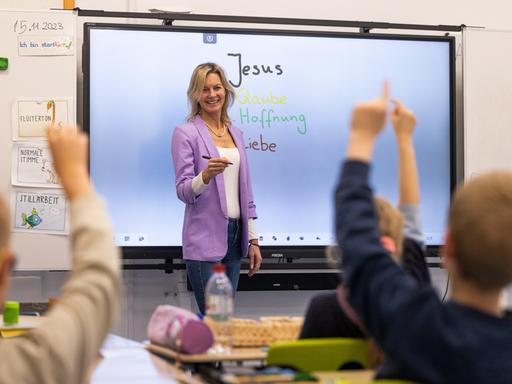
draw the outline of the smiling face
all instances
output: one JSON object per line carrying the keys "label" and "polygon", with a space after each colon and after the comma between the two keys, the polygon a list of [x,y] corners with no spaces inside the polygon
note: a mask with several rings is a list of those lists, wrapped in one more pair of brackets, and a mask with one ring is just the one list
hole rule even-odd
{"label": "smiling face", "polygon": [[226,95],[226,91],[224,87],[218,74],[214,73],[209,73],[206,78],[204,86],[198,100],[202,112],[211,115],[219,116],[221,114],[222,108],[225,102]]}
{"label": "smiling face", "polygon": [[186,119],[189,121],[193,120],[197,115],[202,115],[202,117],[209,116],[211,120],[216,120],[220,118],[220,122],[228,127],[231,123],[228,113],[228,107],[232,105],[235,98],[235,91],[229,82],[223,69],[219,65],[209,62],[207,63],[199,64],[194,70],[192,74],[187,92],[187,95],[190,107],[190,112]]}

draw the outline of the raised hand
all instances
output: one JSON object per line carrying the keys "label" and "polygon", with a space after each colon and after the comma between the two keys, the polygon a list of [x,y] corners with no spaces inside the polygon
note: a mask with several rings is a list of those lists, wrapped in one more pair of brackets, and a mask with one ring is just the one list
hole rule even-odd
{"label": "raised hand", "polygon": [[353,111],[351,132],[347,152],[347,158],[356,160],[367,161],[371,158],[373,150],[373,146],[375,138],[381,131],[385,125],[387,117],[389,98],[389,86],[387,80],[383,86],[382,95],[376,99],[360,103],[355,106]]}
{"label": "raised hand", "polygon": [[397,143],[399,158],[399,202],[403,205],[419,205],[420,201],[420,196],[419,179],[417,167],[416,158],[412,136],[416,125],[416,118],[412,110],[405,107],[401,101],[397,100],[393,100],[395,106],[391,114],[391,119],[395,134]]}
{"label": "raised hand", "polygon": [[90,194],[92,190],[88,176],[87,163],[87,153],[88,139],[86,135],[73,127],[57,127],[53,126],[48,128],[47,133],[48,142],[50,148],[55,169],[60,178],[62,185],[69,199],[72,199]]}
{"label": "raised hand", "polygon": [[356,105],[353,111],[352,122],[352,131],[355,133],[360,133],[371,136],[376,136],[381,131],[384,126],[386,121],[389,99],[389,87],[388,82],[384,82],[382,95],[376,99],[360,103]]}
{"label": "raised hand", "polygon": [[394,130],[397,137],[405,136],[409,137],[412,136],[414,129],[416,125],[416,118],[412,110],[405,107],[401,101],[397,100],[393,100],[395,106],[393,110],[391,115],[391,119]]}

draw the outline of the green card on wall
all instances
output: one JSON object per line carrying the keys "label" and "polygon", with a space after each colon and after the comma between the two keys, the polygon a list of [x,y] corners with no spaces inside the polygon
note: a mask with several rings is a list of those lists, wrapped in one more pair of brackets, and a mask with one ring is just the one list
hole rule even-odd
{"label": "green card on wall", "polygon": [[0,57],[0,71],[3,71],[8,69],[8,58],[4,57]]}

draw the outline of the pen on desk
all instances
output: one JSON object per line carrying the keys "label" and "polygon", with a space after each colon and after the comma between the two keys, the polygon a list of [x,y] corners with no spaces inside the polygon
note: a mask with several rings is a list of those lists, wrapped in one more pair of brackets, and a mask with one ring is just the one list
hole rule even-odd
{"label": "pen on desk", "polygon": [[[208,160],[212,159],[211,158],[210,156],[203,155],[202,158]],[[229,165],[233,165],[233,164],[232,162],[228,162]]]}

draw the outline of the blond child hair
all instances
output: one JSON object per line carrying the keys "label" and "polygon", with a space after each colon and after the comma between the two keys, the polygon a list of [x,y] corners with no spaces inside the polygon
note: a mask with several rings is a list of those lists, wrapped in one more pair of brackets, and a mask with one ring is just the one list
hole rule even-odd
{"label": "blond child hair", "polygon": [[402,256],[403,242],[403,227],[404,221],[400,211],[386,200],[380,197],[374,197],[374,203],[378,219],[378,225],[379,233],[382,242],[386,238],[392,239],[394,251],[386,247],[390,252],[395,261],[400,262]]}
{"label": "blond child hair", "polygon": [[455,193],[450,207],[448,228],[454,244],[454,254],[461,277],[470,281],[484,291],[500,289],[504,287],[512,281],[512,237],[510,233],[512,226],[512,172],[492,172],[481,176],[458,188]]}

